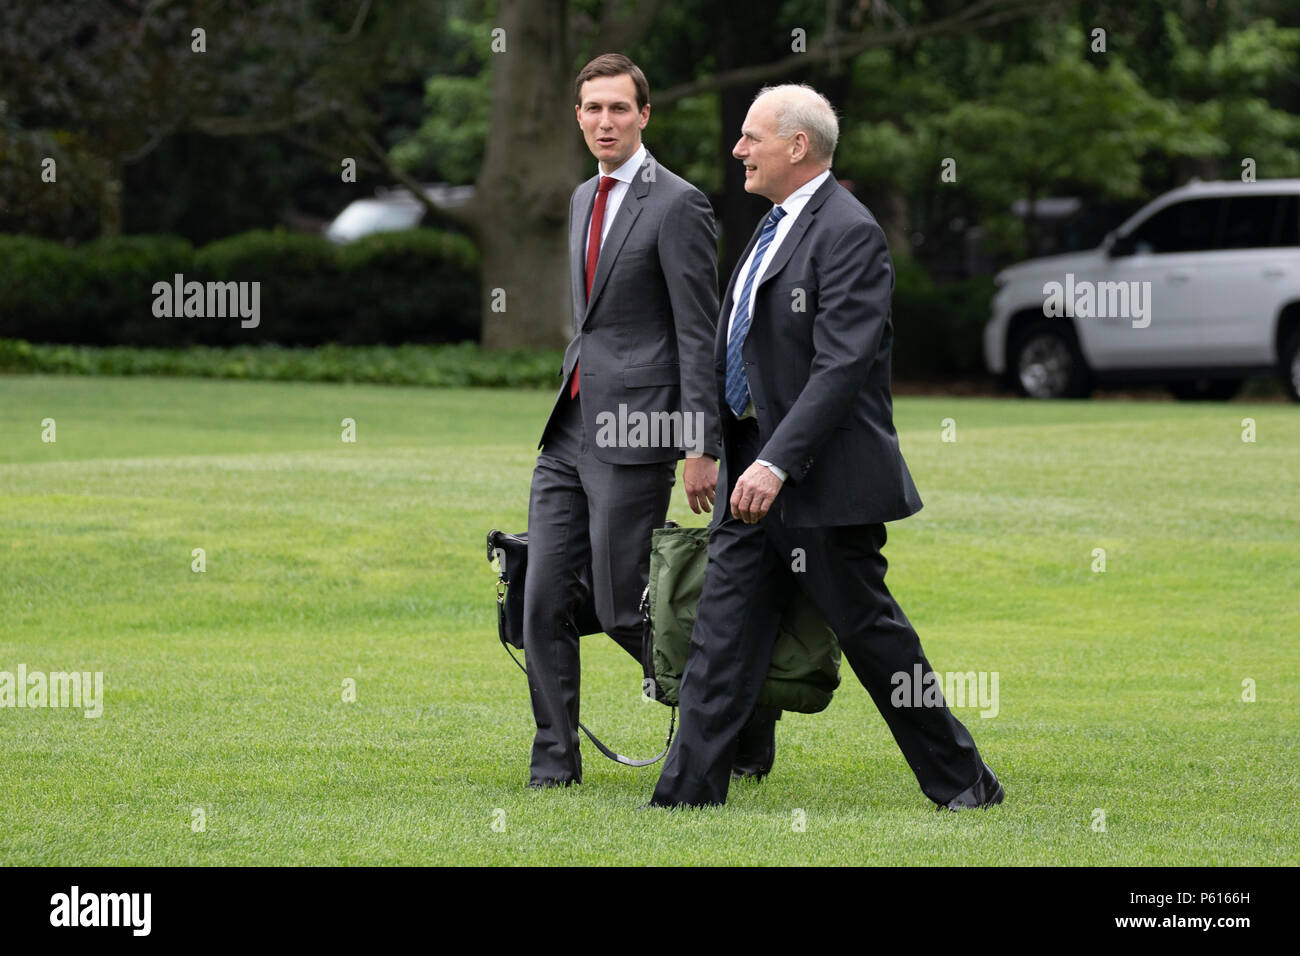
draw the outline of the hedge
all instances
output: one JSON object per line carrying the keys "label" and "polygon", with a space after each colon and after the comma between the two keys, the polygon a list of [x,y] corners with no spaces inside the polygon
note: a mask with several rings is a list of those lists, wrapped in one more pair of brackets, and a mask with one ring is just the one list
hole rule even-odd
{"label": "hedge", "polygon": [[170,349],[34,344],[25,341],[0,339],[0,373],[129,376],[167,376],[258,380],[371,383],[431,387],[472,386],[558,388],[563,353],[558,350],[510,350],[486,352],[474,344],[436,345],[285,347],[275,345],[224,347],[196,346]]}
{"label": "hedge", "polygon": [[[375,235],[340,247],[317,236],[262,230],[220,240],[197,250],[176,237],[140,236],[96,241],[74,248],[41,239],[0,235],[0,337],[48,344],[121,345],[173,349],[188,345],[229,346],[274,344],[283,346],[431,344],[478,341],[480,306],[477,252],[467,238],[427,228]],[[982,332],[994,287],[990,276],[937,286],[910,257],[895,261],[893,369],[896,377],[935,380],[983,375]],[[260,326],[243,329],[239,318],[154,317],[154,285],[178,274],[190,282],[260,282]],[[176,368],[179,357],[121,358],[132,368],[155,362]],[[352,366],[331,352],[329,360],[311,375]],[[272,367],[302,361],[267,355]],[[425,371],[398,372],[403,381],[422,378]],[[209,368],[207,358],[196,360],[196,368]]]}
{"label": "hedge", "polygon": [[[279,345],[441,343],[478,339],[480,309],[476,251],[464,236],[421,229],[370,236],[341,248],[318,236],[260,230],[225,239],[196,250],[182,238],[137,236],[94,241],[78,247],[23,236],[0,236],[0,338],[64,344],[176,347],[189,344],[226,345],[274,343]],[[239,318],[155,317],[155,283],[171,283],[178,273],[188,282],[259,282],[259,326],[244,329]]]}
{"label": "hedge", "polygon": [[914,260],[902,257],[895,261],[895,286],[892,309],[895,339],[893,349],[893,377],[930,380],[987,376],[983,358],[983,329],[990,315],[989,308],[995,289],[993,277],[982,276],[942,285],[936,285]]}

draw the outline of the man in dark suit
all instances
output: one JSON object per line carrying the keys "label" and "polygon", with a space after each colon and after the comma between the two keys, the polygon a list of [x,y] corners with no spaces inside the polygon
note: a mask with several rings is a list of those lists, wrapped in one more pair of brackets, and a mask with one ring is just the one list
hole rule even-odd
{"label": "man in dark suit", "polygon": [[561,388],[542,433],[529,503],[529,562],[525,585],[523,631],[532,706],[537,728],[531,755],[529,786],[538,788],[580,782],[579,721],[579,658],[575,611],[591,601],[603,630],[640,661],[640,598],[647,582],[651,532],[664,523],[678,460],[685,457],[682,484],[695,513],[711,511],[720,452],[720,427],[711,353],[718,302],[714,216],[704,195],[650,157],[640,139],[650,115],[648,84],[641,70],[624,56],[606,53],[584,67],[575,82],[576,118],[600,171],[571,195],[569,235],[574,336],[565,353]]}
{"label": "man in dark suit", "polygon": [[729,285],[716,328],[715,372],[722,408],[724,452],[718,487],[725,495],[711,526],[708,569],[680,690],[681,725],[651,801],[652,806],[725,804],[737,736],[755,702],[769,665],[780,613],[797,586],[818,606],[840,641],[842,652],[880,710],[925,794],[942,808],[963,809],[1001,802],[1004,790],[942,698],[928,706],[895,706],[890,699],[899,674],[934,679],[918,638],[885,585],[885,522],[909,516],[923,506],[897,445],[890,389],[892,267],[883,232],[870,213],[829,172],[839,128],[830,103],[809,87],[788,85],[761,91],[749,111],[733,154],[746,166],[746,189],[777,204],[759,225]]}

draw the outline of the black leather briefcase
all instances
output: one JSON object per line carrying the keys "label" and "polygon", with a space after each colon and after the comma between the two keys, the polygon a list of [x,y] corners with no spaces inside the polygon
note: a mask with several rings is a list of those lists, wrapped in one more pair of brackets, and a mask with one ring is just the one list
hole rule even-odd
{"label": "black leather briefcase", "polygon": [[[487,556],[498,576],[497,595],[499,636],[502,642],[523,650],[523,625],[524,581],[526,576],[528,555],[528,533],[514,534],[493,530],[487,534]],[[602,629],[595,611],[592,593],[590,568],[585,568],[582,573],[584,599],[580,603],[574,614],[574,624],[579,636],[601,633]]]}
{"label": "black leather briefcase", "polygon": [[[516,664],[527,675],[527,669],[509,648],[523,649],[523,606],[528,554],[528,533],[512,534],[491,530],[487,536],[487,556],[498,576],[497,587],[498,630],[501,642]],[[573,624],[580,637],[603,632],[595,611],[589,566],[581,574],[583,596],[573,615]],[[668,732],[663,749],[652,758],[636,759],[622,755],[605,744],[580,721],[578,727],[604,756],[618,763],[633,767],[650,766],[664,757],[671,742],[675,725],[675,707],[671,712]],[[648,676],[653,674],[653,663],[643,659],[643,670]]]}

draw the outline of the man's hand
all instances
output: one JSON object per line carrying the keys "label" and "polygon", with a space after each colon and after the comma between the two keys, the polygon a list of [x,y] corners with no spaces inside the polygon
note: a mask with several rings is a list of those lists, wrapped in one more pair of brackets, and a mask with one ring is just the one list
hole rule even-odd
{"label": "man's hand", "polygon": [[715,499],[718,471],[717,461],[706,455],[685,459],[683,470],[683,483],[688,502],[693,512],[697,514],[711,512]]}
{"label": "man's hand", "polygon": [[765,516],[783,486],[783,481],[779,478],[766,466],[755,462],[745,471],[737,482],[730,500],[731,512],[732,516],[749,524],[755,523]]}

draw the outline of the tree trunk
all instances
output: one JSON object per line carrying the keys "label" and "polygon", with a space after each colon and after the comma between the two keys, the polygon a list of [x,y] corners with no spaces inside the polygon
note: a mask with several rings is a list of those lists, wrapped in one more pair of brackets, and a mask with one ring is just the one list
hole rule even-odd
{"label": "tree trunk", "polygon": [[569,196],[581,175],[585,147],[574,116],[572,96],[573,67],[568,45],[568,5],[566,0],[500,0],[495,26],[504,29],[505,51],[492,53],[492,113],[485,159],[476,187],[472,228],[478,241],[482,268],[482,344],[489,349],[520,347],[563,347],[573,334],[566,232]]}
{"label": "tree trunk", "polygon": [[123,175],[121,163],[112,162],[109,173],[104,177],[100,194],[99,234],[101,238],[114,238],[122,236],[122,209]]}
{"label": "tree trunk", "polygon": [[487,349],[522,348],[563,348],[573,335],[573,328],[568,255],[561,222],[560,230],[540,228],[520,229],[513,233],[508,228],[488,230],[481,235],[478,244],[482,266],[483,309],[482,314],[482,346]]}

